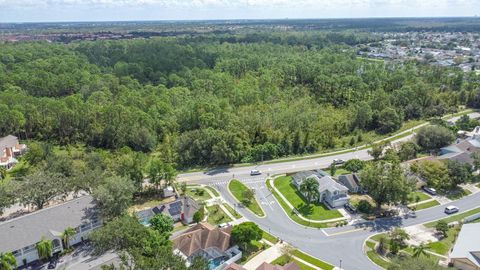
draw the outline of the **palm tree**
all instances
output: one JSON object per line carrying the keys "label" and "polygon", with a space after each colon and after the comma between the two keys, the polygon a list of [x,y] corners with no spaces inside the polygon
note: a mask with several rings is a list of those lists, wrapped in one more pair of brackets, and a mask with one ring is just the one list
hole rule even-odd
{"label": "palm tree", "polygon": [[418,257],[422,255],[429,257],[429,255],[426,251],[426,249],[429,247],[423,244],[425,243],[421,243],[420,245],[414,247],[413,250],[413,257]]}
{"label": "palm tree", "polygon": [[6,253],[0,253],[0,270],[11,270],[17,267],[17,262],[15,256],[10,252]]}
{"label": "palm tree", "polygon": [[41,241],[36,244],[36,248],[40,259],[49,259],[53,251],[53,245],[52,240],[47,239],[44,237],[42,237]]}
{"label": "palm tree", "polygon": [[70,238],[74,236],[76,234],[76,230],[75,229],[71,227],[68,227],[63,231],[62,236],[62,240],[65,247],[67,250],[70,246]]}
{"label": "palm tree", "polygon": [[304,180],[300,185],[300,190],[307,198],[309,205],[313,200],[318,200],[320,196],[320,192],[318,190],[318,185],[319,187],[318,181],[314,179],[316,178],[311,177]]}

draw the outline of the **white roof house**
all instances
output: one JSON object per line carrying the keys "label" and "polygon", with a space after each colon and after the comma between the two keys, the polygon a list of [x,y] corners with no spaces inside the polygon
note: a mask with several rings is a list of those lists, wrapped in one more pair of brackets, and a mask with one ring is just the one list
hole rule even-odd
{"label": "white roof house", "polygon": [[471,224],[464,224],[459,234],[456,242],[451,252],[449,257],[451,262],[455,268],[463,270],[480,270],[480,223],[473,223]]}

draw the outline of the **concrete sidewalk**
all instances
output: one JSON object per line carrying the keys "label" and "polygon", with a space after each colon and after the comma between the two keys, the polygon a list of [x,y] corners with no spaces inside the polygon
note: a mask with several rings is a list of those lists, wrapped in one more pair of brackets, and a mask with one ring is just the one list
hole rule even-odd
{"label": "concrete sidewalk", "polygon": [[257,255],[245,264],[244,267],[248,270],[254,270],[260,266],[263,262],[265,262],[269,263],[273,261],[277,258],[283,255],[281,249],[284,244],[278,243],[263,251]]}

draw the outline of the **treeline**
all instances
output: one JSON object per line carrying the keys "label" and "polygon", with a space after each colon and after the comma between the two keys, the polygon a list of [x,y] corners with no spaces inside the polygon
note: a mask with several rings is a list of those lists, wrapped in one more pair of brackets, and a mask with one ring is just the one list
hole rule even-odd
{"label": "treeline", "polygon": [[[133,40],[84,42],[67,45],[39,43],[0,44],[0,134],[15,134],[24,139],[46,140],[64,145],[79,142],[98,148],[117,149],[127,146],[136,151],[166,153],[180,166],[223,164],[264,160],[287,155],[309,153],[336,147],[359,143],[366,132],[389,133],[399,129],[404,121],[442,115],[455,110],[461,104],[477,106],[480,95],[478,75],[464,73],[457,69],[440,68],[413,62],[402,64],[386,64],[357,58],[353,49],[344,45],[312,46],[266,42],[261,40],[245,43],[240,36],[230,41],[215,41],[211,35],[203,39],[197,38],[159,38],[148,40]],[[280,39],[289,40],[289,33]],[[320,40],[326,34],[318,33]]]}

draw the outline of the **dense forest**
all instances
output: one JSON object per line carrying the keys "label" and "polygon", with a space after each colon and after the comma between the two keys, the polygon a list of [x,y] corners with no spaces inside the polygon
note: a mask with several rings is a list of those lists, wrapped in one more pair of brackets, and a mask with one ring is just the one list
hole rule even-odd
{"label": "dense forest", "polygon": [[438,116],[455,111],[461,104],[480,108],[480,77],[474,73],[466,74],[456,68],[442,68],[415,61],[399,64],[360,59],[351,45],[374,40],[367,34],[313,32],[305,33],[290,32],[252,35],[209,35],[111,41],[74,42],[67,45],[41,42],[0,44],[0,135],[14,134],[23,139],[43,140],[62,145],[73,144],[84,144],[90,147],[117,150],[128,147],[136,151],[168,155],[169,161],[184,167],[251,162],[284,156],[309,153],[366,142],[365,137],[372,134],[387,134],[398,130],[405,121]]}

